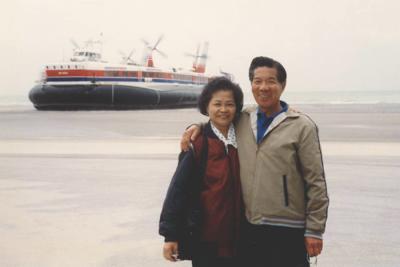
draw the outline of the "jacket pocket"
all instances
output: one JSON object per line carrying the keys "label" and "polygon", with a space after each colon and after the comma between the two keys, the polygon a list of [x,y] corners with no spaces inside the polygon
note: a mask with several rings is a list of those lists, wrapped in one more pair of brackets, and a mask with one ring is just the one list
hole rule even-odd
{"label": "jacket pocket", "polygon": [[287,176],[285,175],[284,174],[282,178],[283,180],[283,188],[284,198],[284,202],[286,207],[289,206],[288,188],[287,183]]}

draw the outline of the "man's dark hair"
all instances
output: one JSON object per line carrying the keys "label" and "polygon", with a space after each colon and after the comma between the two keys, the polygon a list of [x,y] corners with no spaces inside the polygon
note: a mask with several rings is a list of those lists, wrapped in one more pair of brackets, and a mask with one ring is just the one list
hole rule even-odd
{"label": "man's dark hair", "polygon": [[238,115],[241,111],[243,106],[243,94],[242,90],[239,85],[235,84],[230,80],[224,77],[217,77],[211,79],[205,86],[202,92],[199,97],[198,102],[198,106],[200,113],[207,116],[208,115],[207,110],[208,105],[211,100],[213,94],[218,91],[231,91],[233,94],[236,107],[236,112]]}
{"label": "man's dark hair", "polygon": [[287,74],[285,69],[281,63],[271,58],[267,57],[259,56],[260,57],[255,57],[252,61],[249,68],[249,77],[250,81],[252,81],[254,77],[254,72],[256,68],[260,67],[264,67],[275,68],[277,71],[277,77],[278,81],[282,84],[286,83]]}

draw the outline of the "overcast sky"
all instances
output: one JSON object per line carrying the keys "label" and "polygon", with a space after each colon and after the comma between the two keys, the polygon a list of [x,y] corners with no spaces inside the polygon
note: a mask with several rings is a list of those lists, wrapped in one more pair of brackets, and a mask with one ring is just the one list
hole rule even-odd
{"label": "overcast sky", "polygon": [[104,41],[104,57],[110,61],[120,61],[118,50],[128,52],[135,48],[134,58],[139,59],[142,55],[143,46],[140,39],[144,38],[153,43],[163,33],[165,37],[158,47],[169,56],[166,60],[155,54],[155,63],[162,66],[190,67],[191,59],[184,56],[185,51],[194,53],[198,41],[210,41],[208,68],[210,71],[223,70],[233,73],[243,89],[248,90],[247,70],[252,57],[260,55],[269,56],[281,61],[288,71],[288,90],[385,90],[400,89],[400,0],[337,0],[333,1],[313,0],[236,0],[204,0],[200,1],[182,0],[71,0],[67,1],[51,0],[13,0],[2,3],[0,12],[1,60],[0,95],[13,94],[27,94],[37,79],[42,65],[71,57],[72,50],[71,38],[81,43],[90,38],[96,39],[102,32]]}

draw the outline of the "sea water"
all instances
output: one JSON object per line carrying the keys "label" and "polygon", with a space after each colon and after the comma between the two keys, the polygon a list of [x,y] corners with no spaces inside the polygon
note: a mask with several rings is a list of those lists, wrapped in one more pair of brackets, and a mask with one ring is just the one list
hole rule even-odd
{"label": "sea water", "polygon": [[395,104],[400,104],[400,88],[396,90],[376,90],[372,91],[352,90],[328,91],[321,90],[317,91],[304,91],[288,90],[282,95],[281,99],[286,99],[289,103],[304,104],[378,104],[382,103]]}

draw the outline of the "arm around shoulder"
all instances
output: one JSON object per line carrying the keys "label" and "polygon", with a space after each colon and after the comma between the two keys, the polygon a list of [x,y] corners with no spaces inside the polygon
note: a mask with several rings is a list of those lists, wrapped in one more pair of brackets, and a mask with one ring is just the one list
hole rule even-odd
{"label": "arm around shoulder", "polygon": [[181,150],[183,151],[187,151],[189,150],[191,141],[194,141],[200,134],[204,125],[204,124],[199,123],[201,124],[192,124],[188,126],[183,134],[180,142]]}

